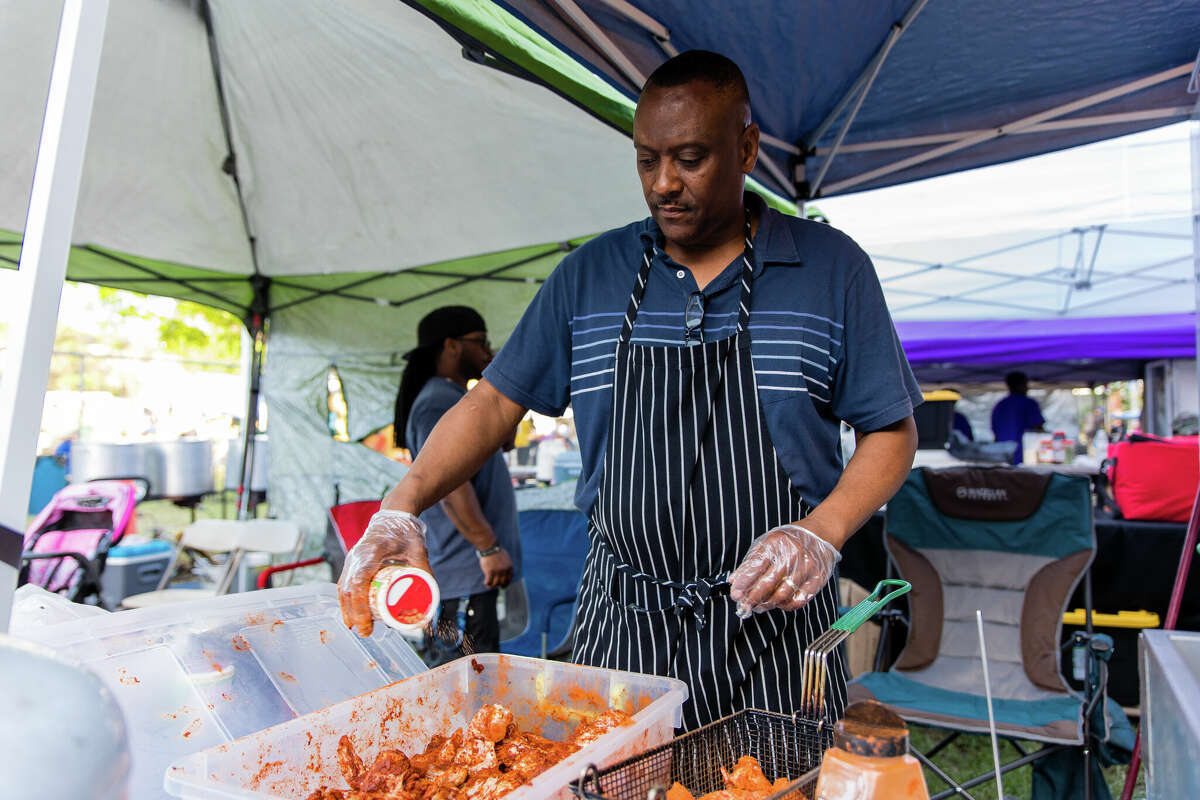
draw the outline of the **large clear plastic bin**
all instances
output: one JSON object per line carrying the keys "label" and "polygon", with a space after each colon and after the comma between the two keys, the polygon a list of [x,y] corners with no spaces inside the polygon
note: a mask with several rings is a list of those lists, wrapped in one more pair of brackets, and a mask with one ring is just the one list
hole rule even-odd
{"label": "large clear plastic bin", "polygon": [[165,786],[172,795],[185,798],[303,798],[319,787],[347,788],[337,765],[336,750],[340,736],[348,734],[363,761],[369,763],[382,747],[410,753],[423,751],[434,734],[447,735],[465,725],[481,706],[495,701],[512,709],[519,727],[558,741],[566,738],[582,718],[612,707],[634,712],[632,724],[618,727],[506,796],[506,800],[570,797],[568,785],[589,764],[608,765],[670,740],[681,716],[681,707],[687,695],[686,684],[674,679],[497,654],[482,654],[466,657],[326,709],[177,761],[168,771]]}
{"label": "large clear plastic bin", "polygon": [[1200,632],[1143,631],[1139,644],[1142,709],[1142,743],[1145,760],[1148,800],[1181,800],[1185,798],[1200,798],[1200,640]]}
{"label": "large clear plastic bin", "polygon": [[125,718],[132,758],[128,800],[157,800],[164,797],[163,780],[168,766],[181,757],[229,741],[372,690],[425,670],[425,665],[397,632],[377,624],[371,637],[361,640],[342,623],[335,586],[326,583],[266,590],[113,613],[27,629],[22,634],[93,670],[113,693]]}

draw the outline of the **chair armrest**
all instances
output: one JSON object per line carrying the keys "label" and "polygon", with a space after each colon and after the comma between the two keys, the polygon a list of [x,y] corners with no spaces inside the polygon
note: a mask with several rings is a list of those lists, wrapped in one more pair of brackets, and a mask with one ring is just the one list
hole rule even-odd
{"label": "chair armrest", "polygon": [[256,585],[258,589],[262,589],[269,588],[271,578],[275,573],[293,570],[303,567],[319,564],[325,561],[325,557],[316,557],[295,562],[265,567],[259,574]]}
{"label": "chair armrest", "polygon": [[551,615],[556,608],[565,605],[570,605],[576,602],[577,595],[573,594],[569,596],[563,595],[549,600],[539,606],[535,613],[531,613],[528,629],[542,633],[548,633]]}

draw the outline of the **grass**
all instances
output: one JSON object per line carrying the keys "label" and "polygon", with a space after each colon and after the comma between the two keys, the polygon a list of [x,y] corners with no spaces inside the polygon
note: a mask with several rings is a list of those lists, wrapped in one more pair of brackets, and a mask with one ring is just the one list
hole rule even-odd
{"label": "grass", "polygon": [[[152,500],[139,503],[136,508],[136,532],[146,535],[169,533],[176,533],[192,521],[192,513],[190,509],[180,507],[167,500]],[[196,508],[196,519],[223,518],[235,518],[236,497],[234,491],[205,496]],[[264,512],[260,509],[259,516],[263,516]],[[222,497],[224,497],[224,510],[222,506]]]}
{"label": "grass", "polygon": [[[939,767],[957,780],[964,780],[970,777],[994,770],[990,738],[982,735],[963,735],[942,750],[934,760]],[[1031,798],[1033,767],[1029,765],[1003,775],[1004,789],[1007,796],[1024,800]],[[923,752],[928,750],[944,737],[944,731],[915,725],[910,728],[911,746]],[[1127,769],[1125,765],[1115,765],[1105,769],[1105,779],[1114,798],[1118,798],[1123,787]],[[969,789],[975,800],[998,800],[994,780]],[[925,779],[931,796],[950,787],[926,768]],[[1019,755],[1010,743],[1000,740],[1000,755],[1002,764],[1015,759]],[[1144,798],[1146,793],[1143,776],[1140,775],[1134,794],[1134,798]],[[1033,748],[1037,747],[1036,743],[1031,743]]]}

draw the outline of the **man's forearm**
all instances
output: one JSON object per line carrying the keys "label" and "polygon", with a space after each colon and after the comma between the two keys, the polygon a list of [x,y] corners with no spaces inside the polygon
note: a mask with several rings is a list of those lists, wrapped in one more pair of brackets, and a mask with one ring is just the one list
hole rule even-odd
{"label": "man's forearm", "polygon": [[485,517],[472,484],[468,481],[450,492],[441,502],[442,507],[457,530],[477,550],[487,550],[496,544],[497,540],[491,525]]}
{"label": "man's forearm", "polygon": [[917,444],[917,433],[914,418],[910,416],[894,425],[859,436],[855,452],[834,489],[826,499],[804,520],[797,523],[817,534],[840,549],[844,542],[865,523],[868,518],[894,495],[911,469]]}
{"label": "man's forearm", "polygon": [[467,481],[501,445],[527,410],[507,398],[485,379],[480,382],[441,418],[422,447],[419,456],[403,479],[383,500],[382,507],[419,514]]}

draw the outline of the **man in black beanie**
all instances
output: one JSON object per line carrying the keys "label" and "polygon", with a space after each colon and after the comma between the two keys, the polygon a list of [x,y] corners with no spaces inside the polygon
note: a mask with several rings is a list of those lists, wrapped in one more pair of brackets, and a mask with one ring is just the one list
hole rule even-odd
{"label": "man in black beanie", "polygon": [[[455,630],[474,652],[493,652],[499,649],[498,590],[519,577],[520,551],[514,494],[509,473],[500,451],[495,451],[474,476],[419,516],[425,527],[429,563],[442,595],[438,638],[432,642],[426,657],[436,665],[457,658],[465,651],[445,644],[458,637],[444,635]],[[429,313],[418,324],[418,346],[405,355],[406,365],[397,395],[394,435],[396,446],[407,447],[415,458],[440,418],[467,393],[468,381],[479,379],[493,356],[484,321],[475,310],[464,306],[446,306]]]}

